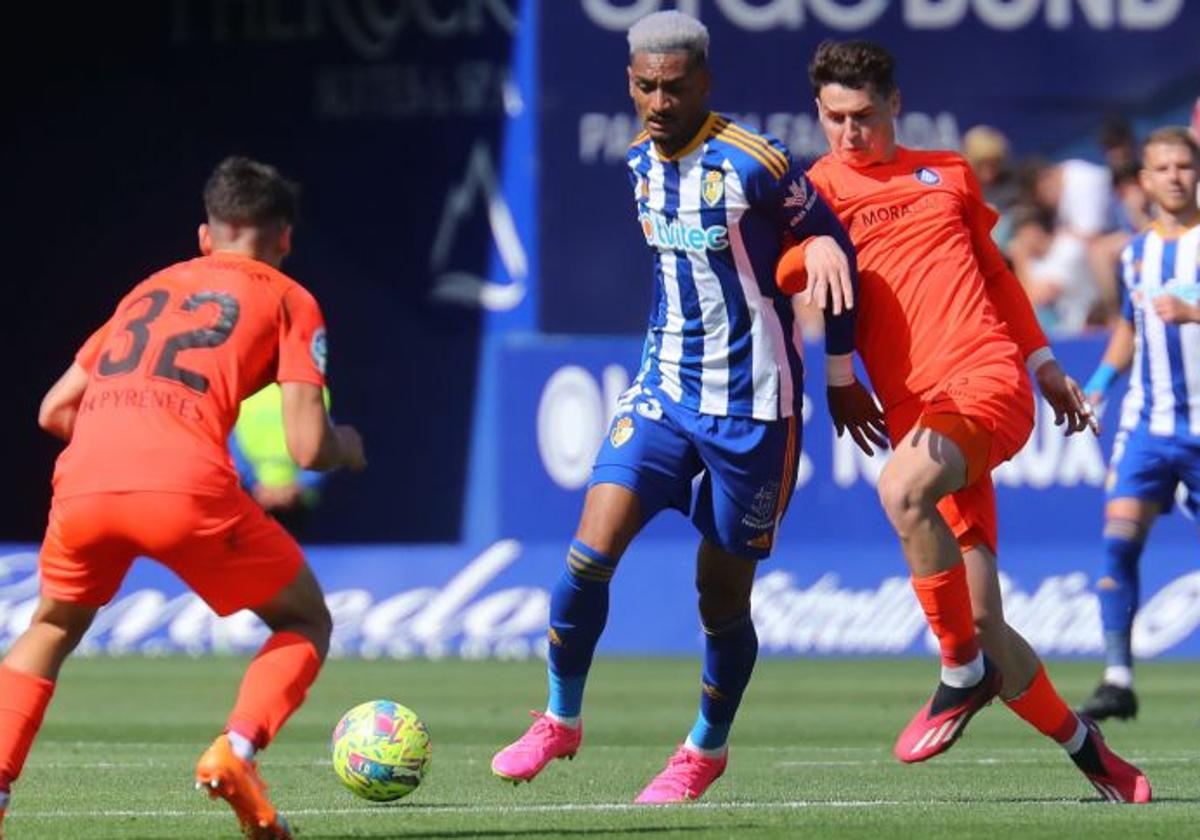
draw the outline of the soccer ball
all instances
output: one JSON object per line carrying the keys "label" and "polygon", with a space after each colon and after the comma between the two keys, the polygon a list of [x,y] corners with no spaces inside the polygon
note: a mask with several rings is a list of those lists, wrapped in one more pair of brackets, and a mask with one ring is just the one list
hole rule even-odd
{"label": "soccer ball", "polygon": [[347,712],[334,729],[331,740],[333,766],[339,778],[353,793],[367,800],[382,802],[397,800],[409,794],[420,785],[431,760],[431,748],[428,730],[413,711],[400,704],[386,700],[376,700],[360,704]]}

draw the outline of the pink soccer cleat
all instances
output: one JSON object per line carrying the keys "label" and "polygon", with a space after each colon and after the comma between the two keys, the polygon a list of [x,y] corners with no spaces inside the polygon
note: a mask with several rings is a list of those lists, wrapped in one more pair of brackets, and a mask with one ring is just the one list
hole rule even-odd
{"label": "pink soccer cleat", "polygon": [[536,719],[524,735],[494,756],[491,766],[493,774],[515,784],[532,781],[552,760],[564,758],[573,759],[580,745],[582,736],[582,724],[578,727],[572,727],[559,723],[543,713],[534,711],[529,714]]}
{"label": "pink soccer cleat", "polygon": [[985,676],[976,685],[968,688],[956,688],[940,683],[934,694],[901,733],[894,747],[894,756],[902,762],[913,763],[929,759],[949,749],[961,735],[968,721],[998,694],[1002,682],[1000,673],[988,658],[984,657]]}
{"label": "pink soccer cleat", "polygon": [[710,758],[681,745],[668,761],[665,769],[656,776],[635,800],[635,804],[651,804],[655,805],[677,803],[699,799],[713,782],[723,774],[728,762],[728,751],[721,758]]}
{"label": "pink soccer cleat", "polygon": [[1071,758],[1105,800],[1112,802],[1144,804],[1151,801],[1151,788],[1147,778],[1137,767],[1120,758],[1108,748],[1096,723],[1082,714],[1080,718],[1088,729],[1088,735],[1082,747]]}

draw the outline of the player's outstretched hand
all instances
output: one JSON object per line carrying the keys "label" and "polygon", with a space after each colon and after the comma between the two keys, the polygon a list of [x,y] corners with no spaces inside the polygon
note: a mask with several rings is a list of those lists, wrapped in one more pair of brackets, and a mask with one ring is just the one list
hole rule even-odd
{"label": "player's outstretched hand", "polygon": [[805,266],[808,280],[807,287],[801,294],[802,301],[816,305],[819,309],[831,308],[833,315],[839,315],[844,310],[854,309],[854,298],[848,257],[832,236],[819,236],[807,241],[805,251]]}
{"label": "player's outstretched hand", "polygon": [[838,438],[847,430],[858,447],[869,456],[875,455],[871,443],[880,450],[888,449],[889,445],[884,417],[873,397],[861,383],[856,381],[847,385],[827,388],[827,401]]}
{"label": "player's outstretched hand", "polygon": [[334,430],[337,437],[342,464],[346,468],[355,472],[362,471],[367,465],[362,437],[354,427],[349,425],[335,425]]}
{"label": "player's outstretched hand", "polygon": [[1057,361],[1052,360],[1044,363],[1035,372],[1040,391],[1055,412],[1055,426],[1065,426],[1064,433],[1068,436],[1089,427],[1095,436],[1100,436],[1100,425],[1092,405],[1085,397],[1075,380],[1066,375]]}

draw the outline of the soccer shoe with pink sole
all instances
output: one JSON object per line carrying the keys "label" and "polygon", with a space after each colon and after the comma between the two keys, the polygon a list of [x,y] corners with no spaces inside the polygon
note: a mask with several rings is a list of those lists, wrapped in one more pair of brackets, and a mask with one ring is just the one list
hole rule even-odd
{"label": "soccer shoe with pink sole", "polygon": [[293,840],[294,836],[286,819],[272,804],[267,795],[267,786],[258,774],[255,762],[240,758],[233,751],[226,736],[221,734],[200,758],[195,771],[196,788],[205,792],[213,799],[219,797],[225,799],[237,816],[244,836],[253,840]]}
{"label": "soccer shoe with pink sole", "polygon": [[934,694],[901,733],[894,747],[894,756],[902,762],[913,763],[924,761],[949,749],[962,734],[968,721],[998,694],[1001,684],[1000,671],[984,656],[984,676],[977,685],[967,688],[956,688],[940,683]]}
{"label": "soccer shoe with pink sole", "polygon": [[1080,716],[1089,732],[1083,746],[1070,757],[1105,800],[1112,802],[1144,804],[1151,801],[1152,795],[1149,781],[1139,768],[1120,758],[1108,748],[1097,724],[1086,716]]}
{"label": "soccer shoe with pink sole", "polygon": [[666,766],[648,785],[635,800],[636,804],[660,805],[684,802],[699,799],[713,782],[723,774],[728,762],[728,751],[719,758],[710,758],[681,745],[668,761]]}
{"label": "soccer shoe with pink sole", "polygon": [[540,712],[530,712],[536,720],[519,739],[496,754],[490,764],[493,774],[504,780],[515,784],[532,781],[551,761],[563,758],[573,759],[580,745],[582,736],[582,723],[577,727],[567,726]]}

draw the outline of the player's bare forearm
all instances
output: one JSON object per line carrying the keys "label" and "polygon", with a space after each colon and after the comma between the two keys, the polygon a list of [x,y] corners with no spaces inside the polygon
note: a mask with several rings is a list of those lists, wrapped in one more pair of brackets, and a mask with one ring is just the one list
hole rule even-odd
{"label": "player's bare forearm", "polygon": [[365,467],[362,439],[352,426],[332,425],[325,404],[323,387],[309,382],[282,382],[281,387],[283,398],[283,419],[288,452],[297,465],[306,470],[325,471],[342,468],[359,470]]}
{"label": "player's bare forearm", "polygon": [[1134,324],[1122,318],[1118,322],[1114,329],[1102,358],[1102,363],[1110,365],[1119,373],[1125,373],[1131,366],[1134,353],[1135,341]]}
{"label": "player's bare forearm", "polygon": [[46,393],[39,407],[38,421],[40,428],[65,441],[71,439],[82,398],[88,384],[89,374],[77,361],[71,365]]}

